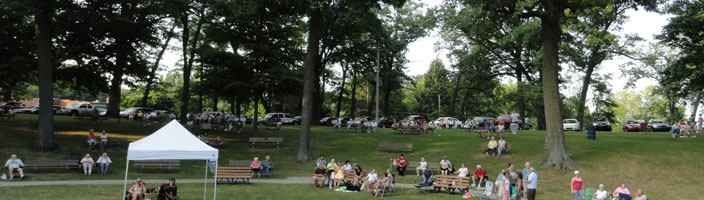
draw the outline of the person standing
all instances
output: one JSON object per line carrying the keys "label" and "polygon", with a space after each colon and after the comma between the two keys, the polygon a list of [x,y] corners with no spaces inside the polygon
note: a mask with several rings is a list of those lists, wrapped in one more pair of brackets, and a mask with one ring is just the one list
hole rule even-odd
{"label": "person standing", "polygon": [[504,171],[503,174],[504,175],[502,179],[501,180],[500,186],[501,188],[502,200],[509,200],[511,191],[510,181],[508,177],[508,172]]}
{"label": "person standing", "polygon": [[112,162],[107,153],[104,152],[99,158],[97,161],[98,165],[99,164],[101,172],[101,174],[106,174],[109,166]]}
{"label": "person standing", "polygon": [[532,166],[529,170],[530,172],[530,176],[529,174],[527,181],[526,179],[527,187],[527,195],[526,195],[528,200],[535,200],[536,192],[537,188],[538,176],[536,173],[534,168]]}
{"label": "person standing", "polygon": [[575,171],[574,174],[576,175],[572,178],[571,183],[571,191],[574,197],[574,200],[576,200],[580,199],[585,200],[583,185],[583,180],[581,176],[579,171]]}
{"label": "person standing", "polygon": [[108,140],[108,136],[105,130],[103,130],[101,135],[100,138],[100,145],[101,151],[105,151],[105,148],[107,144]]}
{"label": "person standing", "polygon": [[506,171],[508,175],[508,179],[510,182],[510,187],[509,191],[511,191],[511,188],[515,188],[518,177],[517,173],[515,171],[515,167],[513,163],[509,163],[507,168]]}
{"label": "person standing", "polygon": [[697,122],[697,132],[702,130],[702,127],[704,123],[704,117],[703,119],[702,114],[699,114],[699,116]]}
{"label": "person standing", "polygon": [[398,158],[398,162],[397,171],[398,171],[400,176],[405,176],[405,174],[406,168],[408,163],[406,157],[405,159],[404,154],[401,154],[399,160]]}

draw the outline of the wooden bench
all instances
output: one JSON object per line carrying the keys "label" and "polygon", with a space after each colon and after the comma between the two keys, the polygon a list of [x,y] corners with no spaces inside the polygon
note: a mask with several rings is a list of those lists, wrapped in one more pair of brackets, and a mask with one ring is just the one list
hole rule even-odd
{"label": "wooden bench", "polygon": [[[344,175],[343,182],[350,184],[352,184],[355,182],[356,176],[355,171],[353,170],[345,170]],[[361,178],[362,176],[361,180],[359,180],[360,183],[365,181],[364,178],[365,177],[366,177],[368,173],[366,171],[362,171]],[[353,165],[351,166],[355,166],[357,165]]]}
{"label": "wooden bench", "polygon": [[[439,167],[439,163],[427,162],[427,166],[426,170],[435,171],[439,172],[440,171]],[[414,169],[414,170],[420,166],[420,162],[408,162],[407,168],[410,169]]]}
{"label": "wooden bench", "polygon": [[379,143],[379,147],[382,152],[401,152],[405,153],[408,152],[412,152],[412,147],[413,145],[409,143],[387,143],[381,142],[383,143]]}
{"label": "wooden bench", "polygon": [[166,168],[170,171],[172,169],[178,169],[180,166],[180,161],[178,160],[136,160],[138,161],[134,161],[133,166],[139,168],[143,171],[145,167],[152,168]]}
{"label": "wooden bench", "polygon": [[266,145],[276,145],[276,149],[279,149],[280,147],[280,143],[284,142],[283,141],[283,138],[272,138],[268,137],[264,138],[254,137],[249,138],[249,140],[251,147],[252,151],[253,150],[255,149],[255,145],[261,144]]}
{"label": "wooden bench", "polygon": [[220,183],[224,180],[231,184],[237,183],[238,180],[242,180],[244,184],[245,183],[250,183],[250,180],[252,176],[252,171],[250,167],[249,166],[243,167],[245,166],[231,167],[219,166],[217,169],[217,175],[214,175],[214,177],[218,183]]}
{"label": "wooden bench", "polygon": [[79,161],[80,160],[28,160],[24,163],[26,168],[38,169],[42,168],[43,169],[52,169],[50,168],[59,169],[80,169],[81,167]]}
{"label": "wooden bench", "polygon": [[437,192],[438,191],[444,188],[448,193],[449,194],[454,192],[454,190],[458,190],[463,194],[467,192],[468,192],[470,185],[470,178],[468,177],[462,177],[450,175],[437,175],[433,186]]}

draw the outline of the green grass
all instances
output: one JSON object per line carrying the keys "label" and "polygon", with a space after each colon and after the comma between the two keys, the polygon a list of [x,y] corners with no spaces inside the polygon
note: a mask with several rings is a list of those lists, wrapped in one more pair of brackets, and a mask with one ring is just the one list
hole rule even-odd
{"label": "green grass", "polygon": [[[597,132],[597,141],[587,141],[584,132],[566,132],[568,152],[582,173],[587,187],[596,188],[599,183],[605,184],[607,190],[612,191],[619,183],[625,183],[633,191],[642,187],[651,199],[695,199],[696,193],[704,184],[704,171],[700,169],[704,164],[701,138],[685,139],[673,139],[666,133],[651,133],[647,134],[612,132]],[[358,163],[367,171],[374,167],[377,171],[389,168],[389,159],[399,155],[378,152],[378,142],[400,142],[413,144],[413,153],[406,154],[409,161],[418,161],[423,155],[429,162],[437,162],[445,155],[457,166],[461,163],[467,164],[471,169],[477,164],[484,166],[494,178],[498,172],[510,162],[516,163],[519,170],[526,161],[534,162],[540,176],[539,199],[570,199],[569,182],[572,175],[571,171],[544,169],[538,167],[543,160],[543,145],[546,134],[542,131],[521,131],[517,136],[506,134],[506,141],[512,144],[511,158],[487,159],[482,157],[480,144],[487,140],[459,130],[441,130],[437,135],[393,135],[390,129],[379,129],[375,134],[344,133],[332,133],[329,127],[313,127],[311,135],[311,154],[314,159],[320,154],[326,154],[328,160],[334,158],[339,162],[347,160]],[[248,124],[245,135],[208,130],[210,136],[220,136],[229,141],[220,152],[220,161],[235,160],[249,160],[253,157],[271,155],[276,168],[272,178],[285,178],[289,176],[309,176],[312,172],[314,161],[300,163],[295,161],[298,145],[298,126],[286,126],[278,131],[260,129],[255,133]],[[36,115],[18,115],[16,119],[0,119],[0,157],[8,157],[12,153],[16,153],[24,160],[43,158],[67,159],[69,153],[90,153],[96,157],[100,151],[87,151],[84,136],[57,135],[56,140],[60,149],[50,153],[40,153],[33,151],[31,146],[36,138]],[[101,176],[84,176],[78,171],[67,172],[63,170],[44,172],[29,171],[29,180],[77,180],[124,179],[125,148],[107,150],[114,162],[109,175]],[[222,186],[237,189],[236,195],[252,195],[239,197],[250,198],[276,196],[315,188],[298,185],[277,185],[273,187],[256,184],[250,186]],[[111,118],[103,124],[99,124],[94,128],[98,131],[104,129],[109,133],[138,137],[147,135],[158,129],[161,125],[144,126],[137,122],[124,120],[119,123]],[[203,177],[203,161],[182,161],[181,169],[171,174],[145,173],[131,169],[129,177],[133,178],[164,179],[171,176],[181,179]],[[279,151],[249,151],[247,141],[253,134],[258,137],[282,137],[286,140]],[[56,131],[86,131],[91,128],[91,120],[78,120],[68,117],[56,117]],[[429,197],[410,190],[407,194],[403,192],[399,196],[422,198],[444,198],[444,194],[433,194]],[[332,198],[347,198],[355,194],[309,191],[317,195],[328,195]],[[80,196],[74,191],[68,191],[77,186],[46,186]],[[399,183],[414,183],[414,177],[400,177]],[[302,198],[311,197],[306,194],[289,194]],[[282,192],[266,193],[273,190]],[[363,195],[358,198],[365,198],[369,196]],[[193,132],[201,133],[200,129]]]}

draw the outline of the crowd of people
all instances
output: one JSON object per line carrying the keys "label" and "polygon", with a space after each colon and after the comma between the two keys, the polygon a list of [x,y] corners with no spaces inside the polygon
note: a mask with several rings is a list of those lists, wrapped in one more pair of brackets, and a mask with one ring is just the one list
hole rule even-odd
{"label": "crowd of people", "polygon": [[[243,115],[238,117],[233,113],[228,114],[217,112],[207,112],[205,110],[201,113],[194,114],[190,113],[187,114],[187,125],[191,128],[195,125],[201,125],[201,129],[206,129],[223,130],[229,132],[243,133],[247,122],[247,118]],[[206,128],[203,125],[211,126]]]}
{"label": "crowd of people", "polygon": [[580,171],[574,171],[574,176],[571,180],[570,185],[571,191],[574,197],[574,200],[584,200],[588,199],[595,200],[606,200],[610,199],[625,200],[649,200],[643,189],[637,189],[636,194],[631,194],[629,188],[627,188],[625,183],[623,183],[616,188],[609,198],[609,194],[604,188],[606,187],[602,184],[598,184],[599,189],[595,191],[591,196],[585,196],[585,184],[583,179],[580,174]]}
{"label": "crowd of people", "polygon": [[324,188],[327,180],[327,185],[332,189],[338,189],[344,183],[345,173],[354,171],[354,176],[347,186],[346,185],[347,190],[362,191],[366,191],[376,196],[378,196],[382,190],[394,182],[394,176],[388,168],[380,178],[375,168],[365,174],[361,165],[357,164],[353,167],[349,160],[347,160],[343,163],[339,163],[332,159],[328,162],[325,158],[325,155],[321,155],[316,161],[316,166],[313,175],[314,186],[318,188]]}
{"label": "crowd of people", "polygon": [[342,128],[350,129],[355,128],[359,128],[362,133],[366,132],[369,133],[376,132],[376,129],[379,123],[375,120],[369,120],[365,118],[356,119],[347,121],[343,123],[342,119],[340,118],[334,118],[336,119],[330,121],[331,123],[332,131],[335,132],[339,133],[340,132]]}

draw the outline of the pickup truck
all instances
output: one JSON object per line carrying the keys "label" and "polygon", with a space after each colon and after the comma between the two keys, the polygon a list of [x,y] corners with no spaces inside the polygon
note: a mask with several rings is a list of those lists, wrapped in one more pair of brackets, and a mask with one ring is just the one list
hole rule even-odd
{"label": "pickup truck", "polygon": [[[74,116],[91,116],[94,108],[95,107],[91,104],[85,103],[75,103],[77,104],[72,104],[67,106],[66,109],[68,114]],[[104,113],[99,111],[99,115]]]}

